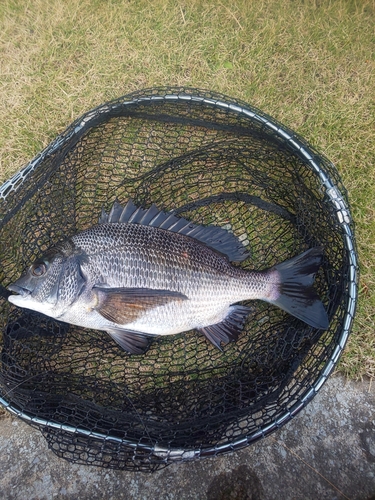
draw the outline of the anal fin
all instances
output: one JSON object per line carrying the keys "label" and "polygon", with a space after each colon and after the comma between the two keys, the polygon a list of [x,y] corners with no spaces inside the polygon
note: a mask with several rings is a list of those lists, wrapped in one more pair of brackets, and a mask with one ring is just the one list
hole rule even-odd
{"label": "anal fin", "polygon": [[198,329],[207,339],[219,349],[222,350],[220,343],[226,344],[237,340],[239,335],[243,329],[245,324],[246,318],[253,309],[246,306],[236,305],[229,308],[229,313],[222,322],[214,324]]}

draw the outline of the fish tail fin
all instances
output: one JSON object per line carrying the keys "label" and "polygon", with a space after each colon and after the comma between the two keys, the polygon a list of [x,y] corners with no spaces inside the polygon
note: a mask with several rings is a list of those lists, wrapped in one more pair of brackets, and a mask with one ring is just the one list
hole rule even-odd
{"label": "fish tail fin", "polygon": [[321,247],[315,247],[291,259],[281,263],[272,268],[269,272],[273,272],[277,271],[279,275],[278,296],[274,299],[268,301],[315,328],[325,330],[328,328],[329,324],[328,316],[322,303],[313,286],[315,275],[321,265],[323,252]]}

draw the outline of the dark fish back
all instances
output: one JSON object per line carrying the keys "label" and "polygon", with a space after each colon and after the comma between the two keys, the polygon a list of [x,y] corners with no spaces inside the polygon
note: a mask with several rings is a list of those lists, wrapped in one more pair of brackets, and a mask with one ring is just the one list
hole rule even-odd
{"label": "dark fish back", "polygon": [[178,291],[185,291],[190,282],[194,282],[199,279],[201,283],[208,282],[214,283],[216,279],[234,274],[234,268],[228,261],[227,257],[213,250],[204,244],[190,237],[158,228],[129,223],[104,223],[78,234],[73,237],[74,243],[86,254],[91,276],[100,281],[109,281],[110,286],[121,286],[153,288],[166,288]]}

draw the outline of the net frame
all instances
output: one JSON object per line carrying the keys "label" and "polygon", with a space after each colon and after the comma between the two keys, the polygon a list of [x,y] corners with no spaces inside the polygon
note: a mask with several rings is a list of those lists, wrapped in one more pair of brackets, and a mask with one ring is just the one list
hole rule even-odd
{"label": "net frame", "polygon": [[[115,450],[119,445],[157,457],[156,461],[149,460],[146,464],[134,465],[134,469],[154,471],[164,465],[178,461],[184,461],[213,456],[242,448],[273,432],[292,419],[316,395],[332,372],[340,357],[350,333],[357,303],[358,266],[353,225],[346,194],[335,168],[325,157],[321,155],[302,138],[272,118],[253,107],[229,97],[207,91],[185,88],[157,88],[133,93],[102,105],[86,113],[70,126],[22,169],[0,187],[0,198],[6,203],[8,197],[17,192],[34,174],[47,158],[57,155],[65,156],[64,149],[73,139],[77,141],[90,129],[114,117],[122,115],[126,109],[143,104],[152,105],[162,102],[174,103],[205,107],[214,107],[226,112],[236,114],[254,124],[264,133],[270,133],[287,145],[288,149],[310,166],[319,179],[328,201],[333,207],[342,236],[345,249],[349,272],[346,278],[348,299],[345,318],[342,323],[342,331],[333,350],[315,381],[299,396],[298,401],[283,411],[270,423],[260,427],[257,431],[242,435],[232,440],[206,447],[187,449],[131,440],[88,430],[82,427],[55,422],[20,410],[5,394],[0,395],[0,403],[12,413],[46,433],[53,432],[56,440],[60,435],[62,442],[67,434],[78,440],[82,438],[87,440],[86,445],[95,441],[104,442]],[[2,224],[6,223],[21,206],[3,214]],[[122,468],[133,469],[128,465]]]}

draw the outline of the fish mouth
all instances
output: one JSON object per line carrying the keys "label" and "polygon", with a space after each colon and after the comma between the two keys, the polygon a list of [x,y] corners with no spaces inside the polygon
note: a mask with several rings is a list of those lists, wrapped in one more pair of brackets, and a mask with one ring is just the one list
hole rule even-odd
{"label": "fish mouth", "polygon": [[15,284],[12,284],[7,287],[10,291],[14,292],[23,297],[25,297],[31,294],[31,290],[29,290],[25,288]]}

